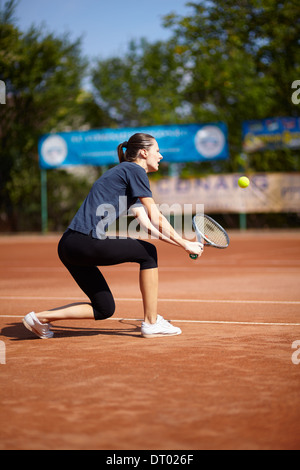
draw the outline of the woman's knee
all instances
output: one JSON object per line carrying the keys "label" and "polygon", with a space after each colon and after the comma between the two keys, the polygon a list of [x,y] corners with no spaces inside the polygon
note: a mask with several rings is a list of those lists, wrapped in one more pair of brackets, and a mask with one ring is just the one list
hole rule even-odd
{"label": "woman's knee", "polygon": [[143,269],[150,269],[157,268],[158,266],[158,258],[157,251],[156,247],[152,244],[144,241],[142,240],[137,240],[143,245],[144,249],[144,255],[142,260],[140,264],[142,270]]}
{"label": "woman's knee", "polygon": [[115,302],[111,293],[102,293],[98,295],[97,294],[93,300],[92,298],[92,308],[93,306],[95,320],[104,320],[109,318],[114,315],[115,311]]}

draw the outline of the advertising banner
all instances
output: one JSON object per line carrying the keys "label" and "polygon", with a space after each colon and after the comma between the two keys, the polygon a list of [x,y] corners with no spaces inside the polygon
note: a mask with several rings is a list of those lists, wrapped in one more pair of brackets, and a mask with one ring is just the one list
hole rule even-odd
{"label": "advertising banner", "polygon": [[245,189],[238,188],[238,181],[240,174],[211,175],[206,177],[189,179],[168,178],[151,182],[151,188],[154,199],[160,206],[163,213],[164,207],[169,211],[171,207],[174,214],[180,214],[184,207],[184,212],[195,212],[196,204],[204,204],[205,213],[258,213],[281,212],[300,212],[300,173],[266,173],[249,175],[251,185]]}
{"label": "advertising banner", "polygon": [[40,167],[44,169],[58,168],[76,165],[92,165],[97,166],[114,164],[118,163],[117,148],[118,144],[130,138],[134,133],[141,132],[151,134],[158,142],[160,149],[165,161],[173,162],[203,161],[229,158],[228,141],[228,134],[226,124],[222,123],[212,124],[196,124],[161,126],[157,126],[138,128],[106,129],[83,131],[65,132],[45,135],[40,138],[38,146]]}
{"label": "advertising banner", "polygon": [[287,148],[296,149],[300,148],[300,118],[286,117],[282,118],[275,118],[243,122],[243,149],[245,153],[250,153],[272,149],[278,149]]}

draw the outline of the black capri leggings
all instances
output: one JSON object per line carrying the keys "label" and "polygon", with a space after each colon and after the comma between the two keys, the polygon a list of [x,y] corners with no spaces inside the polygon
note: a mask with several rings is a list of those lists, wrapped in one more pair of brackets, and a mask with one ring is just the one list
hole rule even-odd
{"label": "black capri leggings", "polygon": [[68,230],[61,239],[58,246],[58,253],[61,260],[82,290],[89,298],[94,311],[95,320],[102,320],[111,317],[115,311],[115,304],[113,296],[105,279],[97,266],[107,266],[130,262],[140,263],[140,270],[157,268],[157,252],[155,246],[142,240],[127,238],[107,238],[103,240],[95,239],[90,235],[86,235],[72,230]]}

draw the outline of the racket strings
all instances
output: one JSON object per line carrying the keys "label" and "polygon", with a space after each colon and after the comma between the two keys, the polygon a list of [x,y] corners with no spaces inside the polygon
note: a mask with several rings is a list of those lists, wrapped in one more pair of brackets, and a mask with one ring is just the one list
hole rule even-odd
{"label": "racket strings", "polygon": [[204,232],[207,238],[211,241],[217,245],[224,246],[222,245],[227,245],[227,239],[223,231],[221,230],[210,221],[206,219]]}
{"label": "racket strings", "polygon": [[196,224],[198,229],[200,233],[204,235],[205,239],[209,242],[211,242],[215,245],[222,247],[228,246],[228,239],[224,231],[211,220],[206,217],[202,217],[198,216],[196,219]]}

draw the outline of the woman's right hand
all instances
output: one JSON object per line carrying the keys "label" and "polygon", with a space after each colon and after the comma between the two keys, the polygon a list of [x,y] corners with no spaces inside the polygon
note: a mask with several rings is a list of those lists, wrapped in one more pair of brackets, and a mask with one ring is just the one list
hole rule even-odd
{"label": "woman's right hand", "polygon": [[193,242],[186,240],[185,241],[184,249],[191,255],[197,255],[198,257],[202,255],[203,251],[203,244],[199,242]]}

